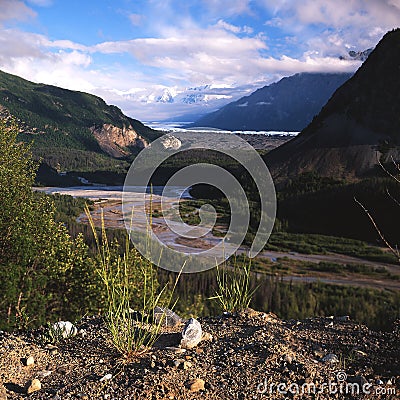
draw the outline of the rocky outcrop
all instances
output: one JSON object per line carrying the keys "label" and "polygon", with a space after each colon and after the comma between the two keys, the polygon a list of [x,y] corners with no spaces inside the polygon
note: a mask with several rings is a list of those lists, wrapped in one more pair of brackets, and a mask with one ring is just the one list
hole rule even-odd
{"label": "rocky outcrop", "polygon": [[132,148],[142,149],[148,146],[148,142],[134,130],[131,125],[120,128],[111,124],[104,124],[100,127],[96,127],[96,126],[89,128],[98,142],[102,150],[111,156],[117,158],[126,156],[132,153]]}

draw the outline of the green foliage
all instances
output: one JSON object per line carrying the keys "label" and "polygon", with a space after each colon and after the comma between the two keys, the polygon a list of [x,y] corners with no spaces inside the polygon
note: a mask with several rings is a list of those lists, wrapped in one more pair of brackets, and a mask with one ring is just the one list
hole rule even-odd
{"label": "green foliage", "polygon": [[0,218],[0,285],[0,327],[25,326],[31,324],[39,325],[45,322],[49,316],[55,317],[62,316],[71,318],[96,307],[96,283],[93,260],[88,256],[88,249],[80,235],[73,241],[63,225],[54,221],[54,205],[48,196],[31,191],[36,165],[32,160],[27,146],[17,142],[17,129],[15,125],[8,127],[2,122],[0,128],[0,196],[2,203]]}
{"label": "green foliage", "polygon": [[251,288],[250,281],[251,260],[244,262],[240,262],[235,258],[233,261],[232,265],[225,265],[216,267],[218,289],[215,296],[211,298],[216,300],[224,311],[232,313],[236,313],[242,311],[248,307],[253,297],[257,287]]}
{"label": "green foliage", "polygon": [[140,122],[124,115],[120,109],[115,106],[108,105],[99,97],[85,93],[58,88],[53,86],[33,83],[12,75],[0,71],[0,112],[3,105],[16,119],[19,125],[25,133],[19,135],[19,140],[27,142],[34,141],[33,152],[36,159],[43,157],[44,161],[54,168],[60,165],[63,170],[96,170],[111,167],[114,171],[121,162],[104,154],[95,138],[89,128],[104,126],[102,124],[111,124],[118,127],[131,126],[143,137],[149,141],[157,138],[162,134],[145,126]]}
{"label": "green foliage", "polygon": [[106,323],[112,337],[112,342],[117,351],[129,362],[135,357],[141,356],[149,351],[159,337],[162,325],[162,318],[153,324],[153,310],[165,300],[167,285],[160,288],[157,279],[155,266],[149,261],[141,256],[137,250],[130,248],[130,238],[126,237],[125,251],[120,255],[118,243],[109,244],[104,225],[104,219],[102,219],[102,236],[99,238],[88,208],[86,211],[97,246],[97,257],[98,263],[97,272],[104,288],[105,298]]}
{"label": "green foliage", "polygon": [[381,247],[373,246],[363,241],[341,237],[337,237],[314,234],[299,234],[278,232],[271,235],[267,245],[266,249],[270,250],[288,252],[297,252],[305,254],[318,254],[337,253],[368,260],[392,263],[397,263],[397,259],[390,253],[379,248]]}

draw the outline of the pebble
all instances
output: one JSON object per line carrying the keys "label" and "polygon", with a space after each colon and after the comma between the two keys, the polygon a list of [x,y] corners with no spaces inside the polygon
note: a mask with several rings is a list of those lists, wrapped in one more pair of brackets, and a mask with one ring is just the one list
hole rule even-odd
{"label": "pebble", "polygon": [[112,378],[112,374],[108,374],[104,375],[102,378],[101,377],[99,381],[102,382],[107,380],[111,380]]}
{"label": "pebble", "polygon": [[336,320],[341,322],[345,322],[350,320],[350,316],[346,315],[344,316],[340,316],[335,318]]}
{"label": "pebble", "polygon": [[55,334],[61,336],[61,338],[68,338],[74,336],[78,333],[78,329],[69,321],[59,321],[55,323],[54,323],[51,328]]}
{"label": "pebble", "polygon": [[192,368],[193,365],[192,362],[188,361],[184,361],[182,365],[183,365],[183,369],[186,370]]}
{"label": "pebble", "polygon": [[178,347],[166,347],[166,351],[167,350],[174,352],[176,354],[182,354],[186,352],[186,349],[185,349]]}
{"label": "pebble", "polygon": [[181,345],[182,348],[191,349],[197,346],[200,341],[201,341],[202,337],[202,329],[200,323],[195,318],[190,318],[186,324],[182,332],[182,336]]}
{"label": "pebble", "polygon": [[37,391],[41,390],[41,382],[37,379],[33,379],[32,381],[28,382],[28,384],[26,386],[26,390],[27,394],[30,394]]}
{"label": "pebble", "polygon": [[26,366],[30,366],[34,365],[35,361],[33,356],[30,356],[25,359],[23,359],[23,364]]}
{"label": "pebble", "polygon": [[338,363],[339,361],[339,359],[336,354],[334,354],[330,353],[323,357],[321,361],[325,363]]}
{"label": "pebble", "polygon": [[37,374],[37,378],[44,378],[52,374],[52,371],[48,370],[42,370],[44,371],[39,371]]}
{"label": "pebble", "polygon": [[203,379],[197,378],[187,382],[187,386],[191,392],[197,392],[205,389],[205,382]]}
{"label": "pebble", "polygon": [[158,307],[158,306],[154,308],[154,320],[156,324],[161,324],[162,326],[169,327],[175,327],[183,323],[183,319],[176,314],[176,313],[169,309],[160,307]]}

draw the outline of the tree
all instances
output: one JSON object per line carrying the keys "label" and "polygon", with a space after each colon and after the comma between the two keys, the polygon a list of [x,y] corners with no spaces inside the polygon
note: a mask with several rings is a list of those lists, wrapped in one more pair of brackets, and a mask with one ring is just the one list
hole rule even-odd
{"label": "tree", "polygon": [[0,122],[0,277],[0,328],[26,324],[32,321],[36,324],[41,324],[50,319],[60,316],[73,318],[86,311],[96,307],[96,276],[94,263],[88,254],[88,249],[81,236],[73,240],[63,225],[54,221],[55,207],[49,196],[32,191],[37,165],[32,159],[29,146],[17,141],[18,127],[13,123],[8,125],[4,122]]}

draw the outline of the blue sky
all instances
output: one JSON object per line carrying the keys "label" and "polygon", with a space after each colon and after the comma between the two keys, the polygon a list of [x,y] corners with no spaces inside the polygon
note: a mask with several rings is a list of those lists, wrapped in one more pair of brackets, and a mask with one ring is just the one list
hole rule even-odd
{"label": "blue sky", "polygon": [[146,121],[153,121],[177,115],[209,111],[283,77],[299,72],[326,71],[355,71],[361,64],[355,60],[338,58],[347,55],[349,50],[363,50],[376,45],[385,32],[400,25],[400,0],[147,0],[26,0],[0,0],[0,69],[23,77],[30,80],[93,93],[120,107],[130,116]]}

